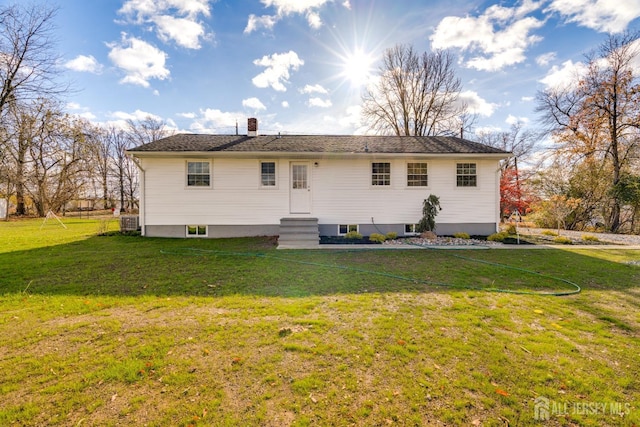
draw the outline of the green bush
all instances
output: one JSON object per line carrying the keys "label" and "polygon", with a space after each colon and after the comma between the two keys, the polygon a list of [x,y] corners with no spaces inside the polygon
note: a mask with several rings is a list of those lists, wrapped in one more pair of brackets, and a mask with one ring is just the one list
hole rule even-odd
{"label": "green bush", "polygon": [[588,242],[599,242],[600,240],[596,236],[590,235],[582,235],[582,240]]}
{"label": "green bush", "polygon": [[363,238],[362,234],[361,234],[356,231],[349,231],[345,236],[346,239],[361,239]]}
{"label": "green bush", "polygon": [[389,232],[388,234],[387,232],[385,236],[387,240],[393,240],[397,238],[397,233],[395,232]]}
{"label": "green bush", "polygon": [[513,224],[508,224],[503,231],[510,235],[514,235],[517,234],[517,230],[515,225]]}
{"label": "green bush", "polygon": [[555,232],[550,230],[545,230],[540,233],[547,236],[557,236],[559,235]]}
{"label": "green bush", "polygon": [[458,232],[454,234],[455,239],[456,238],[463,239],[469,239],[471,238],[469,234],[464,232]]}
{"label": "green bush", "polygon": [[369,236],[369,240],[373,242],[382,243],[386,240],[386,237],[384,235],[377,233],[373,233]]}
{"label": "green bush", "polygon": [[571,238],[570,240],[569,238],[562,236],[558,236],[553,239],[554,244],[555,243],[562,244],[572,244]]}
{"label": "green bush", "polygon": [[505,232],[499,232],[489,235],[487,238],[488,241],[501,242],[502,242],[507,238],[509,237],[509,234]]}

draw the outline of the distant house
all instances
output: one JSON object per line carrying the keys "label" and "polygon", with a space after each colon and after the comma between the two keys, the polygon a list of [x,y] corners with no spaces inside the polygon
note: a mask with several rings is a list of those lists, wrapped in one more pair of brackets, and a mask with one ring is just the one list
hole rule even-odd
{"label": "distant house", "polygon": [[455,137],[340,136],[324,135],[257,135],[257,120],[249,118],[248,135],[213,135],[179,134],[131,149],[128,153],[136,158],[141,170],[140,223],[143,235],[169,237],[235,237],[284,234],[284,225],[293,226],[285,232],[295,234],[295,229],[312,228],[312,237],[307,242],[310,247],[317,243],[317,235],[336,236],[355,229],[362,234],[395,232],[401,235],[413,234],[421,216],[423,200],[431,194],[439,196],[442,209],[436,219],[436,232],[443,235],[464,232],[474,235],[489,235],[497,230],[499,219],[499,162],[511,154],[479,143]]}

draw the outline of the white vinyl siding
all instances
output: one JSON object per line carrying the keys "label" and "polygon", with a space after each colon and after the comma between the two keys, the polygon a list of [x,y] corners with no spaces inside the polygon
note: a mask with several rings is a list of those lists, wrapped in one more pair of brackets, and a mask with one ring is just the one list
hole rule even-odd
{"label": "white vinyl siding", "polygon": [[[428,158],[428,188],[421,190],[407,187],[407,162],[423,163],[427,161],[384,158],[372,160],[364,156],[357,158],[320,158],[311,160],[310,164],[318,163],[310,177],[311,211],[307,216],[318,218],[320,224],[371,224],[372,220],[377,224],[415,224],[420,220],[423,200],[431,194],[439,196],[442,209],[436,219],[436,223],[496,223],[498,216],[498,160],[475,158],[466,160]],[[146,225],[183,225],[187,224],[228,225],[280,224],[280,218],[289,217],[290,162],[297,159],[283,158],[275,159],[276,175],[276,187],[266,192],[256,181],[260,163],[257,159],[218,158],[201,160],[210,163],[211,186],[215,185],[215,191],[194,191],[184,185],[186,160],[178,158],[141,158],[144,171],[144,220]],[[457,163],[476,163],[477,186],[471,191],[451,191],[457,187],[456,172]],[[388,186],[372,186],[372,165],[374,163],[389,163]]]}

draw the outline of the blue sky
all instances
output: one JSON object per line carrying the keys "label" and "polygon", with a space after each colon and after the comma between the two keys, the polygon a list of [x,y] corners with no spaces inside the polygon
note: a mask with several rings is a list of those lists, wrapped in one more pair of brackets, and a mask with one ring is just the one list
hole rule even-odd
{"label": "blue sky", "polygon": [[580,68],[585,54],[603,41],[608,34],[639,27],[640,0],[553,0],[504,2],[455,0],[57,0],[60,8],[56,18],[58,49],[63,57],[65,74],[77,90],[66,98],[68,111],[95,122],[116,124],[149,115],[166,121],[174,130],[199,133],[233,133],[237,121],[242,133],[246,132],[246,117],[258,117],[260,133],[345,134],[366,133],[359,114],[362,85],[375,74],[382,51],[398,43],[412,44],[418,52],[447,47],[458,55],[458,72],[464,89],[460,96],[478,116],[477,129],[506,130],[516,119],[535,127],[535,91],[569,78]]}

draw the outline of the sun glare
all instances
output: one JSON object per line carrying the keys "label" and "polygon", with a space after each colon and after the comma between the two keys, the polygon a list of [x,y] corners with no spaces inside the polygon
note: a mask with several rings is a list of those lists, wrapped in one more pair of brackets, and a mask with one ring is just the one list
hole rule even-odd
{"label": "sun glare", "polygon": [[343,72],[343,76],[354,86],[358,86],[365,85],[372,75],[374,71],[372,67],[374,62],[374,58],[371,55],[359,50],[357,50],[344,57]]}

